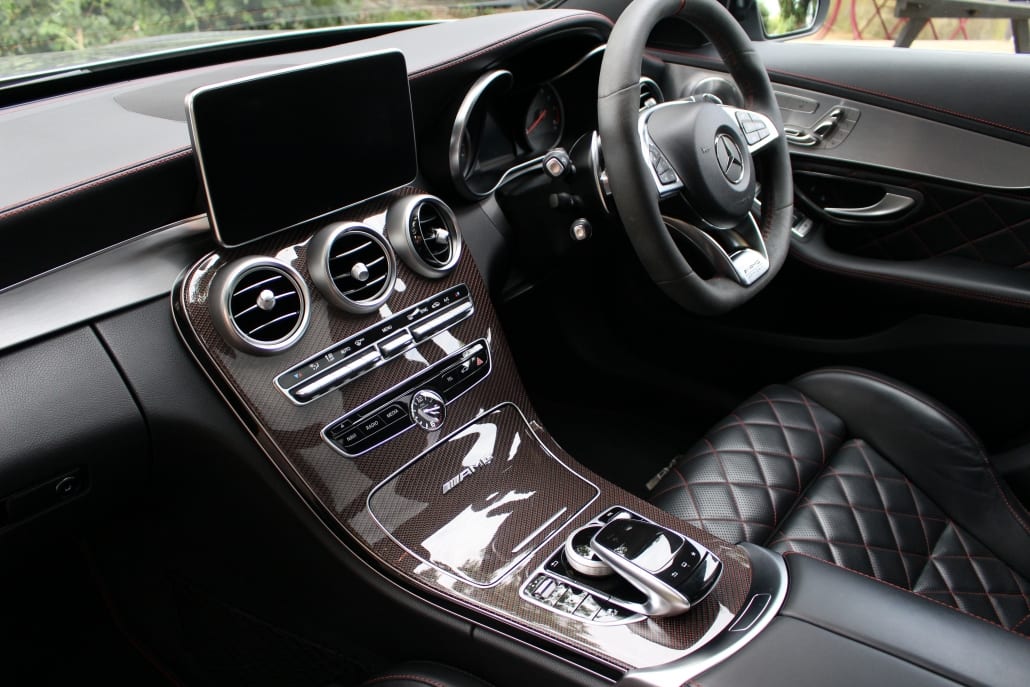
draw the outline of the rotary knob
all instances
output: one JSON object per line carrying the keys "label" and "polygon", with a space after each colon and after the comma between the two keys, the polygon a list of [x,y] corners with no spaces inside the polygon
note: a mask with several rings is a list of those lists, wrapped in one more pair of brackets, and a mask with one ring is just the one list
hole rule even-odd
{"label": "rotary knob", "polygon": [[437,429],[443,424],[445,416],[445,401],[437,392],[427,389],[422,389],[413,394],[409,406],[410,415],[414,423],[426,431],[433,431]]}

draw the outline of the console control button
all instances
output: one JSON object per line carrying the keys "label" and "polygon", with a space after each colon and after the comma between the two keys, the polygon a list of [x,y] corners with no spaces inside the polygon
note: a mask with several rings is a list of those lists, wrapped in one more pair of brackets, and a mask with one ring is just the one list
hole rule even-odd
{"label": "console control button", "polygon": [[384,358],[391,357],[399,353],[415,342],[412,336],[407,330],[405,330],[380,342],[379,347],[381,353]]}
{"label": "console control button", "polygon": [[585,619],[592,620],[601,606],[593,596],[588,595],[573,612],[573,615]]}
{"label": "console control button", "polygon": [[387,425],[391,424],[401,419],[405,416],[404,408],[399,404],[394,403],[390,406],[379,415]]}
{"label": "console control button", "polygon": [[431,432],[443,424],[446,406],[486,376],[492,365],[485,340],[478,340],[411,378],[385,398],[375,399],[329,424],[322,431],[323,439],[349,457],[355,457],[380,445],[417,424]]}
{"label": "console control button", "polygon": [[466,301],[442,311],[437,315],[410,327],[410,332],[416,341],[422,341],[447,328],[471,314],[473,308],[471,303]]}
{"label": "console control button", "polygon": [[377,350],[369,350],[353,358],[346,363],[335,368],[329,373],[317,378],[292,393],[298,401],[305,401],[313,399],[323,391],[343,383],[351,378],[355,377],[375,366],[382,359]]}
{"label": "console control button", "polygon": [[449,288],[347,338],[284,371],[274,379],[275,386],[295,403],[303,405],[346,384],[413,346],[420,340],[427,338],[471,316],[474,311],[468,287],[463,283]]}

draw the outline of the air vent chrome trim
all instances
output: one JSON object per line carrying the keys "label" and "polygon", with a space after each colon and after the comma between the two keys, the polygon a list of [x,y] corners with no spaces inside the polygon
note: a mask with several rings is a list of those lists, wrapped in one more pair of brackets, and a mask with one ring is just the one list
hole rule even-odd
{"label": "air vent chrome trim", "polygon": [[[314,235],[308,246],[308,271],[314,284],[322,295],[332,304],[352,314],[366,314],[375,311],[388,300],[393,291],[396,278],[396,259],[389,245],[376,231],[366,225],[352,222],[341,222],[328,225]],[[352,298],[338,286],[337,280],[348,277],[368,284],[360,288],[380,284],[374,295],[368,298]],[[344,269],[331,267],[332,260],[369,249],[378,249],[382,255],[366,261],[360,261]],[[339,254],[333,254],[337,241],[348,234],[367,239],[368,243]],[[385,273],[380,269],[372,271],[384,259],[386,263]]]}
{"label": "air vent chrome trim", "polygon": [[[397,254],[410,269],[425,277],[436,279],[444,276],[452,270],[460,258],[462,243],[461,233],[455,216],[447,204],[435,196],[427,195],[415,195],[403,199],[391,206],[387,214],[386,225],[386,235]],[[436,211],[441,221],[448,231],[447,242],[447,256],[445,260],[433,258],[437,264],[432,264],[421,254],[412,237],[410,228],[413,222],[418,222],[417,215],[425,205]]]}
{"label": "air vent chrome trim", "polygon": [[[301,275],[291,266],[273,258],[256,256],[235,261],[221,268],[212,281],[208,303],[215,329],[232,346],[242,351],[258,355],[270,355],[284,351],[296,343],[306,332],[310,316],[310,294]],[[269,341],[253,338],[250,334],[240,329],[231,311],[231,298],[236,292],[236,288],[243,279],[257,270],[266,270],[277,273],[288,280],[296,292],[298,300],[298,321],[286,336]],[[267,301],[263,293],[255,295],[255,308],[266,310],[274,306],[274,298],[271,306],[261,305]],[[280,299],[285,294],[272,294]]]}

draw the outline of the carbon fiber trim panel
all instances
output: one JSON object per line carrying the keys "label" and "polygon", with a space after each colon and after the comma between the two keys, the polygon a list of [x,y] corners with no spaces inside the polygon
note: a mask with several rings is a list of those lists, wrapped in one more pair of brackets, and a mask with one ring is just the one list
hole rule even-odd
{"label": "carbon fiber trim panel", "polygon": [[[375,314],[353,315],[334,308],[312,288],[311,319],[306,336],[284,354],[259,358],[230,348],[214,330],[207,308],[208,289],[217,270],[234,259],[253,254],[273,256],[293,266],[311,286],[305,261],[311,228],[294,230],[241,248],[209,254],[188,271],[173,295],[181,332],[222,388],[257,425],[257,433],[273,461],[325,514],[334,529],[385,571],[424,593],[440,595],[468,609],[472,617],[489,617],[618,669],[657,665],[682,657],[726,627],[743,605],[752,577],[746,552],[687,524],[597,477],[563,451],[543,429],[524,389],[479,272],[467,250],[452,273],[440,280],[426,280],[399,263],[397,285],[389,300]],[[516,405],[545,451],[555,458],[541,474],[562,483],[546,485],[550,497],[518,514],[537,524],[515,523],[508,541],[521,535],[533,551],[489,588],[421,561],[403,548],[378,525],[365,505],[373,489],[409,462],[485,412],[506,403]],[[614,626],[589,624],[525,602],[517,592],[564,536],[617,504],[684,533],[714,552],[726,567],[716,590],[687,615]],[[352,382],[302,407],[292,404],[272,381],[284,369],[429,296],[461,283],[468,285],[476,314]],[[344,458],[320,437],[321,428],[477,339],[484,339],[490,347],[493,366],[490,376],[448,406],[446,422],[435,432],[413,429],[355,459]],[[345,212],[332,220],[357,220],[382,232],[388,203],[419,191],[413,187]],[[570,519],[557,531],[531,532],[564,506]],[[438,489],[453,476],[442,469],[424,489]],[[402,479],[396,486],[416,496],[421,488]],[[398,531],[401,541],[416,540],[422,534],[408,533],[403,525]],[[583,508],[591,493],[584,481],[598,486],[598,497]],[[496,566],[486,561],[474,561],[473,568],[484,572]],[[510,435],[519,425],[505,419],[503,431]],[[501,447],[510,450],[513,438]],[[504,486],[516,490],[518,481]],[[562,465],[582,478],[563,471]]]}
{"label": "carbon fiber trim panel", "polygon": [[390,537],[413,555],[447,573],[478,585],[491,586],[561,529],[600,494],[597,488],[572,472],[540,446],[527,422],[513,405],[505,405],[473,421],[406,466],[374,489],[367,502],[371,515]]}

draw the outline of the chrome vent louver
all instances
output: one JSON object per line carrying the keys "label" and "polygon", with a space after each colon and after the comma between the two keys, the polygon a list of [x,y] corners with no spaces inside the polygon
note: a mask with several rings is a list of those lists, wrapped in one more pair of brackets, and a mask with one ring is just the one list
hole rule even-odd
{"label": "chrome vent louver", "polygon": [[440,199],[427,195],[418,195],[401,200],[391,207],[387,216],[386,233],[391,245],[407,266],[420,275],[432,278],[439,278],[450,272],[457,263],[460,256],[462,242],[456,219],[448,206]]}
{"label": "chrome vent louver", "polygon": [[308,321],[308,293],[299,274],[284,263],[268,258],[255,257],[234,262],[221,269],[212,282],[209,305],[215,327],[227,342],[239,349],[254,354],[270,354],[282,351],[291,346],[304,334]]}
{"label": "chrome vent louver", "polygon": [[639,109],[642,110],[664,102],[664,96],[661,89],[655,81],[647,77],[640,78],[640,94]]}
{"label": "chrome vent louver", "polygon": [[325,227],[313,237],[309,246],[309,271],[316,286],[328,300],[344,310],[358,314],[372,312],[388,299],[393,289],[396,276],[396,265],[390,248],[378,233],[366,226],[353,223],[337,223]]}

